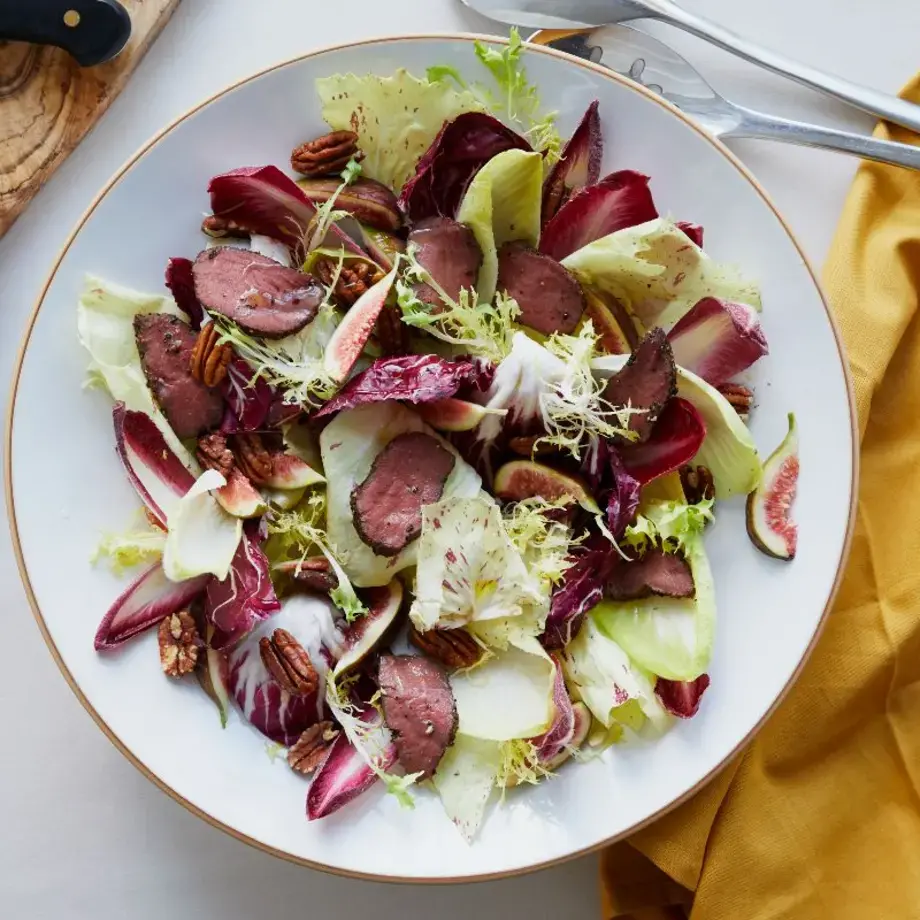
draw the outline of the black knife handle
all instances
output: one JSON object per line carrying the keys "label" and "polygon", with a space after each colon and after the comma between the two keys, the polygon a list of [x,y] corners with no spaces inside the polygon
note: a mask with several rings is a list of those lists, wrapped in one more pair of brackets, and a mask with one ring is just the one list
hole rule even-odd
{"label": "black knife handle", "polygon": [[0,39],[53,45],[63,48],[73,56],[81,66],[89,66],[104,62],[117,54],[125,46],[131,31],[131,21],[128,12],[117,0],[0,0]]}

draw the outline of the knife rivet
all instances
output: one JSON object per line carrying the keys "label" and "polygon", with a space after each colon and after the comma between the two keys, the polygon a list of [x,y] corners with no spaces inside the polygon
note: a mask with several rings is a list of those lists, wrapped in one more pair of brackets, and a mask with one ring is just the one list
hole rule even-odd
{"label": "knife rivet", "polygon": [[81,20],[80,14],[77,10],[71,9],[65,12],[63,18],[64,23],[67,27],[74,28],[78,26]]}

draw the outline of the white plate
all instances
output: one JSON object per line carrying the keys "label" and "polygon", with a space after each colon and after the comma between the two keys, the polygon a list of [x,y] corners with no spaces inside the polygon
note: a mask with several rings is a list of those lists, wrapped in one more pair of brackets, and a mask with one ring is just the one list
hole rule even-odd
{"label": "white plate", "polygon": [[116,654],[99,656],[92,639],[103,613],[124,584],[87,561],[101,531],[123,528],[138,505],[114,452],[110,403],[102,393],[81,390],[87,359],[75,336],[76,296],[84,272],[93,272],[136,288],[160,291],[167,257],[194,254],[203,246],[197,224],[208,209],[207,184],[211,175],[243,165],[286,162],[291,147],[323,131],[313,80],[338,71],[389,73],[401,65],[421,75],[430,64],[447,63],[477,77],[470,36],[385,39],[316,52],[239,84],[182,118],[147,146],[109,185],[83,218],[54,269],[26,339],[8,432],[7,485],[14,541],[36,617],[68,682],[105,732],[144,773],[177,799],[223,829],[274,853],[348,874],[442,880],[509,874],[556,861],[624,835],[700,787],[753,732],[790,684],[816,636],[841,574],[853,508],[855,430],[846,370],[831,320],[805,258],[761,188],[729,152],[660,99],[607,71],[542,48],[528,53],[527,66],[548,108],[559,110],[562,133],[570,132],[591,99],[600,98],[606,141],[604,169],[632,168],[649,174],[660,211],[705,225],[707,251],[720,260],[736,262],[763,282],[764,326],[773,350],[754,375],[758,406],[752,417],[752,431],[763,452],[773,449],[784,433],[786,412],[795,410],[801,434],[801,479],[796,511],[801,533],[797,560],[787,566],[761,556],[745,537],[743,501],[724,503],[707,541],[715,574],[719,611],[711,687],[699,714],[653,745],[616,749],[600,761],[569,767],[539,788],[517,791],[491,813],[474,845],[464,844],[432,794],[422,791],[412,812],[375,790],[327,820],[309,824],[304,817],[305,782],[280,760],[270,763],[263,739],[236,715],[222,732],[213,705],[193,682],[167,682],[159,671],[154,635],[146,635]]}

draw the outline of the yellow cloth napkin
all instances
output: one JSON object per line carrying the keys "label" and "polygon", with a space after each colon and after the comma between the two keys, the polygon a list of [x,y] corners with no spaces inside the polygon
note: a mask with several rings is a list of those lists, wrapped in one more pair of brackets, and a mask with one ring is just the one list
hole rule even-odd
{"label": "yellow cloth napkin", "polygon": [[[691,917],[695,920],[897,920],[920,917],[920,322],[916,317],[920,287],[920,173],[866,162],[860,167],[845,208],[824,274],[824,284],[843,337],[854,378],[861,439],[861,477],[855,538],[843,585],[820,641],[800,679],[749,749],[697,796],[649,828],[603,853],[604,918],[632,916],[639,920]],[[905,130],[880,125],[876,136],[920,144]],[[920,76],[902,94],[920,103]]]}

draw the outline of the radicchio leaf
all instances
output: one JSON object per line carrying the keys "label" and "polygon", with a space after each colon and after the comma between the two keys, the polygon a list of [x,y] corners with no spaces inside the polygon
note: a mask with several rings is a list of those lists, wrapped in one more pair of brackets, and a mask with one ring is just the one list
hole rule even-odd
{"label": "radicchio leaf", "polygon": [[204,311],[195,293],[193,276],[192,272],[193,264],[189,259],[179,257],[169,258],[165,273],[165,284],[170,291],[178,306],[189,318],[191,327],[195,330],[199,330],[205,317]]}
{"label": "radicchio leaf", "polygon": [[644,443],[628,444],[620,448],[619,454],[626,471],[642,485],[676,470],[691,460],[699,450],[706,435],[705,423],[693,404],[679,397],[674,397],[669,400],[654,426],[650,436]]}
{"label": "radicchio leaf", "polygon": [[[216,216],[228,218],[251,233],[269,237],[286,244],[301,255],[304,238],[317,213],[315,206],[294,181],[283,174],[276,166],[241,168],[213,177],[208,186],[212,211]],[[332,222],[325,240],[319,241],[318,246],[336,249],[343,248],[348,252],[367,257],[358,245]]]}
{"label": "radicchio leaf", "polygon": [[113,417],[117,451],[130,481],[144,503],[163,526],[167,525],[169,512],[195,483],[195,478],[168,446],[159,429],[149,416],[142,412],[126,409],[124,404],[120,402],[113,407]]}
{"label": "radicchio leaf", "polygon": [[225,432],[259,430],[265,426],[268,414],[276,395],[271,386],[258,376],[254,378],[253,371],[247,363],[239,358],[234,358],[228,367],[228,373],[222,384],[222,391],[227,407],[221,430]]}
{"label": "radicchio leaf", "polygon": [[700,377],[714,387],[727,382],[768,353],[768,344],[754,309],[744,304],[734,303],[706,296],[696,303],[674,326],[668,334],[676,363]]}
{"label": "radicchio leaf", "polygon": [[555,669],[553,700],[555,714],[553,722],[547,732],[536,738],[532,739],[540,762],[548,762],[559,756],[572,741],[575,733],[575,714],[571,699],[566,688],[562,663],[558,655],[553,654]]}
{"label": "radicchio leaf", "polygon": [[498,154],[510,149],[532,150],[531,146],[525,139],[490,115],[479,112],[468,112],[460,115],[452,121],[445,123],[428,150],[419,161],[415,174],[403,187],[399,200],[400,206],[412,222],[436,216],[454,217],[469,183],[482,166]]}
{"label": "radicchio leaf", "polygon": [[563,149],[560,160],[555,164],[544,185],[541,218],[544,225],[551,219],[574,192],[581,188],[595,184],[598,180],[603,152],[603,139],[598,111],[599,103],[596,99],[589,106],[577,128]]}
{"label": "radicchio leaf", "polygon": [[609,175],[596,184],[576,192],[559,210],[543,229],[540,242],[540,251],[559,261],[592,242],[619,230],[638,225],[657,218],[658,214],[648,187],[649,177],[630,170],[622,170]]}
{"label": "radicchio leaf", "polygon": [[[306,800],[306,812],[309,820],[315,820],[328,816],[350,802],[373,786],[378,779],[378,775],[343,733],[339,734],[313,779]],[[397,757],[395,744],[391,742],[385,749],[378,765],[378,770],[387,771],[395,764]],[[375,708],[365,703],[361,708],[358,718],[367,723],[383,722]]]}
{"label": "radicchio leaf", "polygon": [[578,633],[588,612],[603,599],[604,588],[616,551],[606,538],[598,534],[594,534],[573,554],[574,562],[565,572],[561,583],[554,590],[541,642],[545,648],[552,650],[562,650]]}
{"label": "radicchio leaf", "polygon": [[160,623],[166,616],[188,608],[192,601],[204,591],[210,576],[205,575],[182,582],[173,582],[167,578],[161,564],[158,560],[154,565],[144,571],[116,600],[107,612],[95,635],[94,646],[96,650],[107,650],[117,647],[130,638]]}
{"label": "radicchio leaf", "polygon": [[314,415],[317,419],[339,411],[370,403],[393,400],[401,400],[415,403],[430,402],[452,396],[465,384],[477,385],[481,389],[487,386],[492,374],[492,366],[473,359],[448,360],[429,354],[377,359],[365,370],[350,380],[340,391]]}
{"label": "radicchio leaf", "polygon": [[694,244],[700,248],[703,246],[704,230],[701,225],[685,221],[679,221],[676,225]]}
{"label": "radicchio leaf", "polygon": [[589,443],[582,460],[581,472],[601,505],[606,507],[607,525],[615,537],[619,538],[634,518],[639,502],[641,483],[625,468],[619,452],[604,439],[594,438]]}
{"label": "radicchio leaf", "polygon": [[222,581],[214,579],[209,583],[205,601],[205,615],[215,628],[212,646],[218,649],[227,648],[248,632],[258,622],[270,616],[281,608],[270,577],[270,565],[260,545],[261,541],[258,522],[247,522],[227,578]]}
{"label": "radicchio leaf", "polygon": [[702,696],[710,684],[709,675],[704,673],[692,681],[673,681],[658,676],[655,688],[655,693],[664,708],[671,714],[679,718],[688,719],[694,716],[698,712]]}
{"label": "radicchio leaf", "polygon": [[[280,612],[256,625],[253,631],[227,652],[229,687],[244,717],[258,730],[276,742],[290,747],[305,729],[327,717],[323,690],[328,669],[338,655],[340,638],[331,602],[318,596],[296,595],[287,599]],[[284,691],[270,675],[262,661],[259,648],[259,639],[270,638],[276,628],[286,629],[305,649],[318,676],[316,692],[303,696],[294,696]]]}

